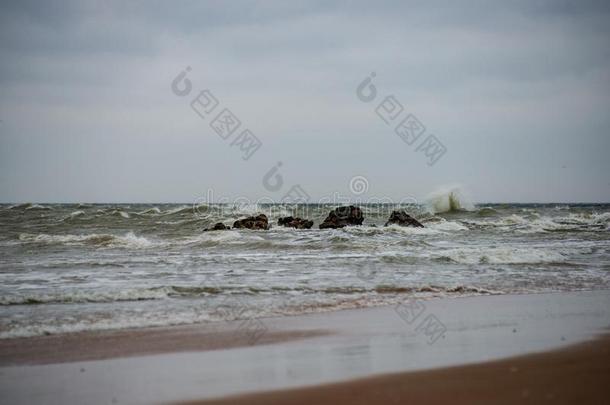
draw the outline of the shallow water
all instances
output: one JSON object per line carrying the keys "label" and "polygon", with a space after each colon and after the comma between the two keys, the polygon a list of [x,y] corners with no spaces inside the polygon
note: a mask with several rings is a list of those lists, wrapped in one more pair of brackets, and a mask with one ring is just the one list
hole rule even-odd
{"label": "shallow water", "polygon": [[[270,205],[250,206],[161,204],[25,205],[0,205],[0,334],[1,338],[87,330],[190,323],[313,312],[395,303],[413,296],[450,296],[606,289],[610,287],[610,204],[480,204],[470,210],[432,214],[428,207],[411,205],[405,208],[424,223],[426,229],[383,227],[394,205],[362,205],[366,217],[363,226],[333,230],[316,229],[334,205]],[[315,220],[314,230],[295,230],[274,226],[270,231],[241,230],[202,232],[204,228],[220,221],[231,224],[234,220],[263,211],[275,226],[278,217],[294,214]]]}

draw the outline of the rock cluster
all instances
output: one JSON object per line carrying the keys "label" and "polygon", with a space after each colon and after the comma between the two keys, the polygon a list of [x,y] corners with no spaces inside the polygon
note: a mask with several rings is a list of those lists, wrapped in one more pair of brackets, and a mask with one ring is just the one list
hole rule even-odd
{"label": "rock cluster", "polygon": [[287,217],[283,217],[278,219],[278,225],[286,227],[290,227],[298,229],[310,229],[313,225],[313,221],[300,218],[296,217],[289,216]]}
{"label": "rock cluster", "polygon": [[204,231],[211,231],[224,230],[228,230],[232,229],[228,226],[227,226],[220,222],[217,222],[213,227],[209,228],[205,228]]}
{"label": "rock cluster", "polygon": [[[363,212],[360,208],[353,206],[342,206],[331,211],[325,219],[319,226],[320,229],[336,229],[348,226],[353,226],[362,225],[364,218]],[[233,229],[267,230],[270,228],[267,216],[262,213],[257,215],[238,220],[233,223]],[[425,226],[402,210],[392,212],[385,226],[396,224],[400,226],[413,227],[423,227]],[[310,229],[314,225],[313,221],[297,217],[288,216],[279,218],[278,225],[298,229]],[[215,224],[212,228],[206,228],[204,231],[228,230],[232,228],[220,222]]]}
{"label": "rock cluster", "polygon": [[364,219],[363,213],[360,208],[353,206],[343,206],[337,208],[329,213],[325,220],[319,226],[320,229],[333,229],[342,228],[346,226],[350,226],[361,225]]}
{"label": "rock cluster", "polygon": [[386,226],[393,224],[396,224],[401,226],[412,227],[419,227],[423,228],[424,226],[418,221],[409,215],[404,211],[393,211],[385,225]]}
{"label": "rock cluster", "polygon": [[233,223],[233,229],[239,229],[244,228],[254,230],[268,230],[269,228],[268,220],[267,216],[263,214],[258,214],[260,215],[248,217],[244,219],[238,220]]}

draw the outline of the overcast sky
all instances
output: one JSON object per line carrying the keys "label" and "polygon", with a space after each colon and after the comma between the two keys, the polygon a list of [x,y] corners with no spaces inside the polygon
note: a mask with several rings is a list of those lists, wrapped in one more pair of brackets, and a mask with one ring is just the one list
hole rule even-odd
{"label": "overcast sky", "polygon": [[[364,176],[369,190],[359,197],[421,198],[445,184],[461,183],[477,202],[509,202],[610,201],[610,3],[606,1],[423,2],[310,2],[298,5],[291,2],[18,2],[0,5],[0,202],[191,202],[213,188],[215,196],[281,197],[297,183],[315,200],[335,192],[350,196],[350,178]],[[411,146],[394,133],[394,127],[406,114],[414,114],[425,127],[425,133]],[[225,140],[210,127],[210,122],[226,107],[242,122],[240,128]],[[390,94],[405,107],[397,122],[385,123],[374,110]],[[219,100],[218,108],[202,119],[189,105],[206,88]],[[249,129],[263,144],[247,161],[235,141],[243,129]],[[434,165],[418,146],[432,133],[447,150]],[[188,66],[192,91],[182,97],[173,93],[172,81]],[[375,100],[364,102],[356,96],[357,86],[374,71]],[[280,161],[281,184],[275,176],[268,177],[275,187],[264,187],[263,178]]]}

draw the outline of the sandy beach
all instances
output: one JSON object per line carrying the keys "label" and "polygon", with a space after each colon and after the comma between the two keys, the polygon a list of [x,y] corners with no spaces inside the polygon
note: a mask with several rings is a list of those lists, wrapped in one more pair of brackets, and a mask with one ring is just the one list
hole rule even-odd
{"label": "sandy beach", "polygon": [[488,363],[382,376],[342,383],[307,388],[239,396],[215,400],[188,402],[192,405],[233,404],[387,404],[409,403],[442,404],[511,404],[515,403],[530,404],[550,403],[559,404],[606,404],[610,395],[610,338],[606,335],[595,340],[566,348],[544,353],[517,357]]}
{"label": "sandy beach", "polygon": [[447,329],[435,342],[415,323],[406,323],[403,312],[396,307],[382,307],[287,317],[262,319],[268,331],[253,345],[236,323],[225,323],[85,333],[6,340],[0,341],[0,388],[3,393],[0,403],[33,402],[58,403],[169,403],[210,400],[226,403],[401,403],[411,398],[417,402],[444,403],[449,397],[467,403],[510,403],[517,399],[535,402],[544,399],[580,400],[591,404],[608,393],[602,381],[608,380],[608,338],[601,338],[610,322],[608,291],[496,296],[428,300],[419,303],[424,313],[435,316]]}
{"label": "sandy beach", "polygon": [[610,114],[610,1],[371,1],[296,2],[25,0],[0,4],[0,405],[299,404],[610,404]]}

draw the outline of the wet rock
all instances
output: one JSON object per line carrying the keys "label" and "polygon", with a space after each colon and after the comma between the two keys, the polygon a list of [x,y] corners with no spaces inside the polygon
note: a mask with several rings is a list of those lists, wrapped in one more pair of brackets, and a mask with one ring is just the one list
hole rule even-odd
{"label": "wet rock", "polygon": [[205,228],[204,231],[213,231],[224,230],[228,230],[232,229],[230,227],[223,224],[224,223],[218,222],[220,223],[216,223],[212,228]]}
{"label": "wet rock", "polygon": [[401,226],[412,227],[419,227],[423,228],[424,226],[418,221],[409,215],[404,211],[393,211],[385,225],[386,226],[393,224],[396,224]]}
{"label": "wet rock", "polygon": [[268,219],[266,215],[262,214],[258,214],[260,215],[245,218],[245,219],[238,220],[234,222],[233,227],[234,229],[238,229],[243,228],[254,230],[265,230],[269,229]]}
{"label": "wet rock", "polygon": [[310,229],[313,225],[313,221],[304,219],[297,217],[287,216],[289,217],[283,217],[278,219],[278,224],[286,227],[290,227],[298,229]]}
{"label": "wet rock", "polygon": [[346,226],[350,226],[361,225],[364,219],[363,213],[360,208],[353,206],[341,206],[330,212],[326,219],[320,224],[319,228],[322,229],[332,228],[330,229],[342,228]]}

